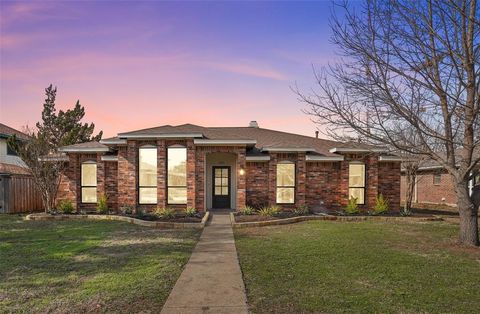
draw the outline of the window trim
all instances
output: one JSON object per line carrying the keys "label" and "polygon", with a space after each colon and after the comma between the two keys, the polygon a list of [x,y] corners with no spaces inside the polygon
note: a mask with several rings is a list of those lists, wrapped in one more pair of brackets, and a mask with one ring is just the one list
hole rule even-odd
{"label": "window trim", "polygon": [[[166,168],[166,204],[169,205],[187,205],[188,203],[188,152],[187,147],[179,144],[174,144],[176,145],[171,145],[167,147],[166,152],[166,162],[165,160]],[[169,150],[172,149],[184,149],[185,151],[185,162],[186,166],[185,173],[186,176],[185,185],[179,186],[171,186],[170,187],[168,178],[169,176],[168,160]],[[185,188],[186,190],[186,199],[185,203],[170,203],[169,200],[169,189],[171,188]]]}
{"label": "window trim", "polygon": [[[278,205],[291,205],[296,203],[297,180],[297,175],[296,170],[297,172],[297,167],[296,163],[291,161],[286,160],[284,161],[277,162],[275,172],[276,170],[275,194],[275,203]],[[294,176],[294,185],[292,186],[284,186],[278,185],[278,172],[277,168],[279,164],[293,164],[294,166],[294,172],[293,170]],[[277,194],[278,190],[278,188],[293,188],[293,202],[283,203],[278,202]]]}
{"label": "window trim", "polygon": [[[441,185],[442,178],[442,174],[440,173],[434,173],[433,176],[433,184],[434,186],[438,186]],[[439,176],[439,178],[438,183],[436,180],[437,176]]]}
{"label": "window trim", "polygon": [[[137,185],[137,197],[138,195],[137,201],[138,205],[154,205],[158,204],[158,150],[157,146],[153,145],[143,145],[139,147],[138,148],[137,169],[138,176]],[[140,185],[140,151],[143,149],[155,149],[156,153],[157,163],[156,167],[157,169],[157,177],[156,184],[154,185],[150,185],[146,186]],[[140,202],[140,190],[144,188],[154,188],[157,190],[156,201],[155,203],[144,203]]]}
{"label": "window trim", "polygon": [[[359,161],[353,161],[348,163],[348,199],[346,200],[350,200],[350,189],[362,189],[363,191],[363,203],[357,203],[357,205],[365,205],[366,203],[366,199],[367,179],[367,170],[366,163]],[[363,176],[364,178],[362,187],[350,186],[350,165],[363,165]]]}
{"label": "window trim", "polygon": [[[83,204],[97,204],[98,202],[98,177],[97,179],[98,171],[98,166],[96,161],[92,160],[86,160],[81,163],[80,168],[80,203]],[[83,179],[82,181],[83,175],[83,165],[87,164],[94,165],[95,165],[95,178],[96,184],[94,185],[83,185]],[[84,202],[83,199],[83,189],[85,188],[95,188],[95,192],[96,200],[95,202]]]}

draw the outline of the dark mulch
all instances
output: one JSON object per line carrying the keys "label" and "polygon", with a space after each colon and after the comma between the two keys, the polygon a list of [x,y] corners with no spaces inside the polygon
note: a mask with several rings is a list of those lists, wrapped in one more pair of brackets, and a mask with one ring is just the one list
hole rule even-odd
{"label": "dark mulch", "polygon": [[153,215],[146,214],[142,216],[131,215],[127,215],[128,217],[135,218],[147,221],[171,222],[186,223],[200,223],[204,215],[204,213],[199,213],[192,217],[188,217],[182,214],[178,214],[173,218],[163,218]]}

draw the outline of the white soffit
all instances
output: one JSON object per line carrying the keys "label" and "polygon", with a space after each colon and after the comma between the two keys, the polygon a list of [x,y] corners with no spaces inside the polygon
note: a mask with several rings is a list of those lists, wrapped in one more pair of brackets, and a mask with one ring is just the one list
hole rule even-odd
{"label": "white soffit", "polygon": [[114,155],[105,155],[101,156],[101,161],[118,161],[118,156]]}
{"label": "white soffit", "polygon": [[120,133],[122,134],[118,134],[118,137],[122,139],[140,139],[161,138],[199,138],[203,137],[203,133],[174,133],[152,134],[147,134],[149,133],[141,134],[130,134]]}
{"label": "white soffit", "polygon": [[321,156],[311,155],[307,155],[306,157],[306,161],[314,162],[327,161],[331,162],[336,161],[342,161],[344,160],[344,156]]}
{"label": "white soffit", "polygon": [[329,152],[334,153],[367,153],[371,152],[376,153],[384,153],[389,151],[383,148],[374,148],[370,149],[360,148],[351,148],[341,147],[337,147],[329,150]]}
{"label": "white soffit", "polygon": [[223,140],[218,140],[202,139],[194,139],[194,144],[197,145],[209,146],[216,145],[231,145],[229,146],[236,145],[255,145],[257,141],[256,140],[246,139]]}
{"label": "white soffit", "polygon": [[402,161],[402,158],[398,156],[388,156],[382,155],[380,156],[379,157],[379,161],[382,162],[391,162],[400,161],[398,162]]}
{"label": "white soffit", "polygon": [[246,156],[246,161],[255,162],[266,162],[270,160],[270,156]]}
{"label": "white soffit", "polygon": [[310,147],[297,147],[299,148],[293,147],[264,147],[263,146],[262,151],[277,152],[302,152],[315,151],[315,149]]}

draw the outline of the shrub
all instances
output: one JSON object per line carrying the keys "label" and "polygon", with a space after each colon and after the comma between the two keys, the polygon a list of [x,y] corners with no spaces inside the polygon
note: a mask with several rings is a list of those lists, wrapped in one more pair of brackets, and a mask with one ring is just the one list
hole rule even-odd
{"label": "shrub", "polygon": [[310,211],[308,205],[304,204],[306,205],[300,205],[293,209],[293,213],[298,216],[307,215],[311,212]]}
{"label": "shrub", "polygon": [[389,204],[387,199],[384,198],[382,194],[381,194],[377,196],[376,199],[375,205],[373,209],[373,214],[377,215],[382,214],[388,212],[389,208]]}
{"label": "shrub", "polygon": [[154,213],[157,217],[166,219],[170,219],[175,217],[175,209],[167,207],[163,208],[156,208],[154,212]]}
{"label": "shrub", "polygon": [[197,210],[196,209],[191,207],[187,207],[184,211],[186,216],[188,217],[192,217],[196,215],[197,214]]}
{"label": "shrub", "polygon": [[66,214],[70,214],[74,212],[74,207],[71,201],[67,200],[63,200],[58,204],[58,208],[61,213]]}
{"label": "shrub", "polygon": [[262,216],[277,216],[281,209],[279,206],[273,205],[271,206],[265,206],[259,209],[258,213]]}
{"label": "shrub", "polygon": [[255,213],[255,209],[252,206],[246,205],[244,208],[239,211],[242,215],[252,215]]}
{"label": "shrub", "polygon": [[99,199],[96,210],[98,212],[96,213],[103,214],[108,213],[108,208],[107,199],[106,195],[101,195]]}
{"label": "shrub", "polygon": [[347,206],[345,208],[345,213],[351,215],[351,214],[355,214],[359,213],[359,210],[357,202],[357,198],[353,197],[351,197],[348,202]]}
{"label": "shrub", "polygon": [[139,208],[138,207],[135,211],[135,216],[138,218],[143,218],[145,215],[145,211],[143,209]]}
{"label": "shrub", "polygon": [[131,215],[133,212],[133,210],[131,206],[121,206],[120,209],[120,213],[123,215]]}

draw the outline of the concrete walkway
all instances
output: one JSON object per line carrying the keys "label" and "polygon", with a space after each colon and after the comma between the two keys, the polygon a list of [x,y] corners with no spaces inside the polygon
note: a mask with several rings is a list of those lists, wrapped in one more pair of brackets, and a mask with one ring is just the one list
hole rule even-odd
{"label": "concrete walkway", "polygon": [[176,313],[248,313],[245,291],[236,251],[232,229],[230,223],[229,213],[213,213],[210,225],[206,226],[184,270],[176,283],[161,312],[165,314]]}

